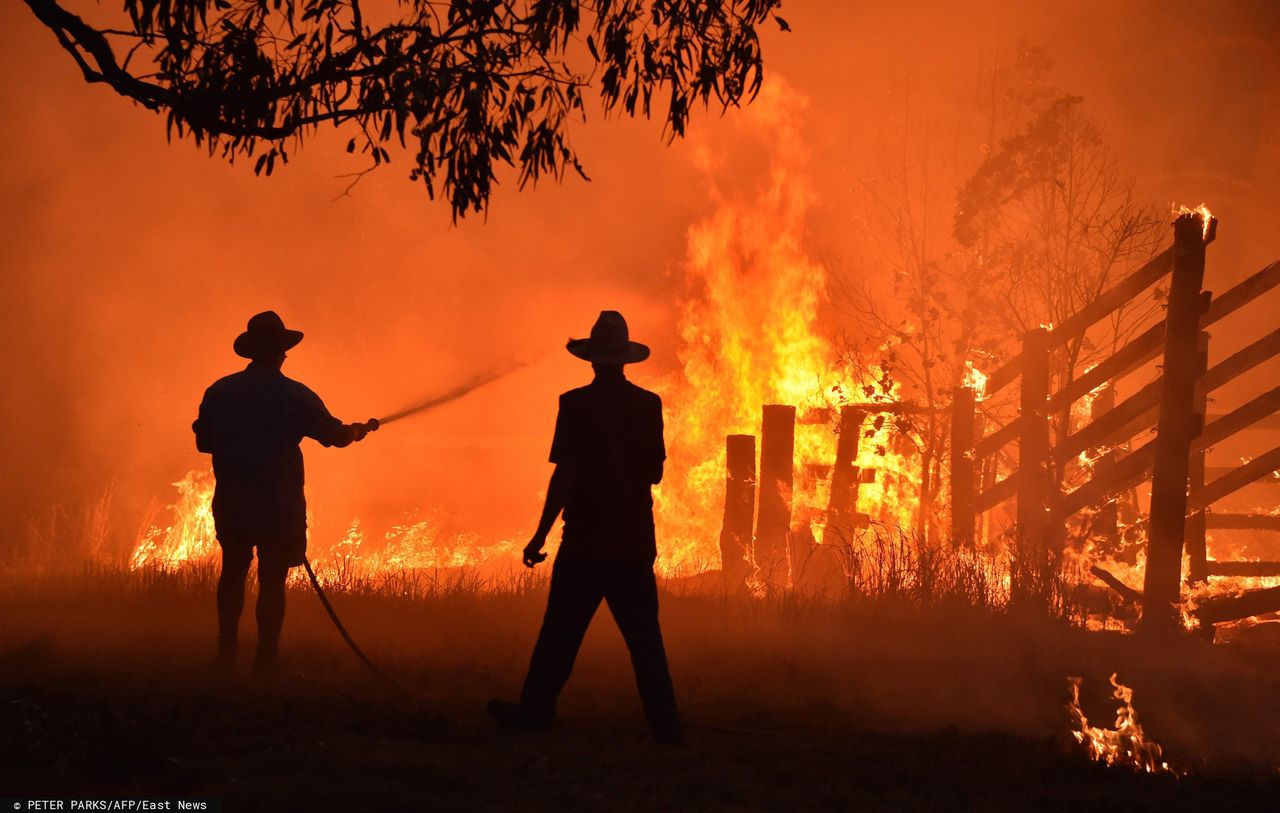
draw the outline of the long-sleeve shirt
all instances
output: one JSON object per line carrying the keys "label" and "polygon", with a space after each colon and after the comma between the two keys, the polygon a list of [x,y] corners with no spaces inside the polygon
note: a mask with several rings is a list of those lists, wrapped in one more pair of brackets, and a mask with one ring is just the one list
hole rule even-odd
{"label": "long-sleeve shirt", "polygon": [[194,426],[197,450],[212,454],[216,483],[212,508],[219,540],[254,540],[276,537],[306,538],[305,476],[300,441],[307,436],[326,446],[346,446],[354,440],[355,430],[331,415],[319,397],[307,387],[270,366],[251,362],[244,370],[218,380],[206,390]]}

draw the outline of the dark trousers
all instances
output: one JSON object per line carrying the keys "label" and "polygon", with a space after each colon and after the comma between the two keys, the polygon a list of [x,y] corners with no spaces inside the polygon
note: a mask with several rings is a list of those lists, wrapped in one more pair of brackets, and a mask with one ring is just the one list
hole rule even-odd
{"label": "dark trousers", "polygon": [[667,731],[680,725],[658,617],[657,589],[651,561],[607,561],[558,556],[553,569],[547,608],[521,695],[521,705],[532,718],[549,721],[554,714],[557,697],[568,679],[587,628],[602,599],[606,601],[628,647],[648,723],[657,731]]}
{"label": "dark trousers", "polygon": [[[223,545],[222,550],[222,566],[217,588],[217,601],[220,647],[233,649],[238,638],[238,627],[244,604],[246,579],[253,560],[253,547],[246,545]],[[258,634],[258,652],[265,655],[272,655],[276,653],[285,614],[285,585],[289,567],[282,562],[273,560],[271,556],[264,562],[260,556],[258,571],[259,593],[255,611]]]}

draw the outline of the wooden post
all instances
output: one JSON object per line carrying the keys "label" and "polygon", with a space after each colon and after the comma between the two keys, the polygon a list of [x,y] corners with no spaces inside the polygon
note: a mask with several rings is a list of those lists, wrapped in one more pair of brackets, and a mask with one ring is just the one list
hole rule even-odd
{"label": "wooden post", "polygon": [[742,584],[748,574],[748,555],[754,521],[756,474],[756,440],[754,435],[729,435],[726,439],[726,484],[723,522],[720,540],[720,549],[722,560],[722,576],[727,585],[736,587]]}
{"label": "wooden post", "polygon": [[972,548],[974,543],[975,505],[975,463],[974,452],[976,416],[976,400],[974,388],[959,387],[954,390],[952,403],[950,463],[951,467],[951,526],[952,546],[957,547]]}
{"label": "wooden post", "polygon": [[1159,415],[1155,445],[1142,626],[1149,631],[1173,630],[1178,625],[1181,578],[1181,563],[1186,523],[1189,454],[1196,427],[1194,397],[1197,375],[1200,297],[1205,265],[1202,217],[1197,215],[1182,215],[1174,223],[1174,263],[1170,283]]}
{"label": "wooden post", "polygon": [[[1206,583],[1208,578],[1206,523],[1205,509],[1201,508],[1187,518],[1185,544],[1189,560],[1187,582],[1193,585]],[[1189,464],[1189,490],[1193,493],[1204,487],[1206,474],[1206,449],[1202,447],[1191,453]],[[1203,433],[1206,421],[1208,399],[1206,390],[1198,388],[1193,402],[1194,418],[1194,434],[1197,438]],[[1209,333],[1201,331],[1198,338],[1197,377],[1203,376],[1208,367]]]}
{"label": "wooden post", "polygon": [[868,413],[864,406],[846,405],[841,409],[838,429],[836,457],[831,476],[831,489],[828,507],[828,523],[849,519],[857,510],[856,499],[861,473],[857,463],[862,428]]}
{"label": "wooden post", "polygon": [[[993,453],[985,455],[979,453],[975,445],[976,464],[978,468],[979,484],[976,494],[985,493],[994,486],[999,474],[1000,462],[997,454]],[[991,546],[991,518],[990,511],[979,510],[975,501],[975,509],[977,513],[977,542],[983,550],[989,550]],[[984,438],[990,418],[978,413],[978,424],[975,429],[975,438]]]}
{"label": "wooden post", "polygon": [[794,473],[794,435],[796,407],[786,405],[764,405],[762,412],[762,426],[760,456],[759,508],[755,536],[755,560],[762,579],[775,586],[785,586],[788,575],[786,571],[787,541],[790,530]]}
{"label": "wooden post", "polygon": [[1019,458],[1017,478],[1017,545],[1011,587],[1014,601],[1047,604],[1049,559],[1046,535],[1051,487],[1050,450],[1050,429],[1046,406],[1049,393],[1049,333],[1044,327],[1026,332],[1023,338],[1020,402],[1020,420]]}
{"label": "wooden post", "polygon": [[[1111,557],[1115,556],[1121,546],[1118,529],[1119,508],[1118,502],[1121,496],[1117,495],[1113,498],[1107,499],[1099,508],[1094,517],[1090,534],[1095,540],[1095,547],[1098,552]],[[1109,381],[1090,403],[1090,422],[1095,421],[1115,407],[1115,384]],[[1097,477],[1103,476],[1114,467],[1120,456],[1119,450],[1110,449],[1095,461],[1092,476]]]}

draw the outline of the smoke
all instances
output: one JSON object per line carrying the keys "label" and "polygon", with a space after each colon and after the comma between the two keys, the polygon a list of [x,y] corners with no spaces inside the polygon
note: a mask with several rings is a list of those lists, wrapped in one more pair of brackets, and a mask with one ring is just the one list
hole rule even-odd
{"label": "smoke", "polygon": [[[570,335],[584,335],[599,309],[620,309],[655,355],[634,377],[651,385],[676,370],[686,233],[713,208],[702,173],[708,159],[723,190],[767,165],[736,113],[700,117],[690,142],[666,146],[655,124],[593,119],[575,139],[592,180],[519,192],[507,178],[487,218],[450,226],[447,210],[407,181],[403,160],[364,178],[348,197],[341,176],[361,168],[324,134],[269,180],[208,157],[188,144],[166,144],[161,119],[83,82],[71,61],[19,3],[1,10],[0,180],[6,201],[0,250],[4,388],[0,389],[0,556],[20,544],[28,519],[87,504],[114,483],[116,528],[127,546],[147,503],[205,460],[194,452],[189,426],[205,385],[239,367],[229,345],[250,314],[271,307],[308,334],[285,368],[321,394],[338,417],[358,421],[530,354],[553,353],[482,390],[346,451],[308,449],[309,487],[319,527],[332,535],[357,514],[373,522],[430,507],[481,533],[510,534],[532,525],[548,468],[545,461],[558,393],[586,380],[586,367],[558,350]],[[1024,4],[1022,3],[797,4],[786,11],[793,33],[770,32],[764,45],[770,71],[810,100],[802,127],[815,204],[805,217],[808,256],[858,258],[865,253],[863,184],[877,140],[904,111],[944,132],[968,127],[980,69],[1023,40],[1048,47],[1057,85],[1082,97],[1123,167],[1152,201],[1208,202],[1224,224],[1210,258],[1209,287],[1219,291],[1280,255],[1274,195],[1280,176],[1280,11],[1267,2],[1164,5],[1149,0],[1087,9],[1070,2]],[[962,147],[936,187],[945,195],[981,158]]]}

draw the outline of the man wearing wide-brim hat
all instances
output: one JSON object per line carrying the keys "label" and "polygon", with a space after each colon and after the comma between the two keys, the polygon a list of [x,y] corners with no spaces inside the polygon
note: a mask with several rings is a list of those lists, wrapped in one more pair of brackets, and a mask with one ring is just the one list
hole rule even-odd
{"label": "man wearing wide-brim hat", "polygon": [[651,487],[662,479],[665,454],[661,398],[625,379],[623,366],[648,359],[649,347],[630,340],[627,324],[619,312],[603,311],[586,339],[569,340],[568,352],[591,363],[596,375],[590,384],[561,395],[550,460],[555,465],[538,528],[524,551],[524,563],[530,568],[547,558],[542,551],[552,526],[563,510],[564,530],[554,566],[546,611],[519,703],[491,700],[488,710],[501,727],[531,730],[547,728],[553,719],[557,697],[569,677],[580,644],[599,603],[606,600],[630,651],[645,712],[654,736],[662,742],[679,742],[681,731],[658,616],[658,597],[653,569],[656,553]]}
{"label": "man wearing wide-brim hat", "polygon": [[258,634],[256,668],[267,672],[274,668],[285,609],[285,585],[288,569],[303,564],[306,548],[306,508],[301,440],[308,436],[324,446],[346,447],[377,427],[377,421],[347,425],[331,415],[320,398],[307,387],[280,372],[287,353],[303,339],[302,332],[288,329],[276,312],[268,311],[254,315],[232,345],[236,354],[251,361],[244,370],[218,380],[206,390],[193,426],[198,451],[211,453],[216,482],[212,509],[223,560],[217,591],[219,626],[218,652],[221,663],[231,665],[238,647],[238,626],[244,603],[245,579],[257,548],[259,593],[256,611]]}

